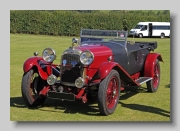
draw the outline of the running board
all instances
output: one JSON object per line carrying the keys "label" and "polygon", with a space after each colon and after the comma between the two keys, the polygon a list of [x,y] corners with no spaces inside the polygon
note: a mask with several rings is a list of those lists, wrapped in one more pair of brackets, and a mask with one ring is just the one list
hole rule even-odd
{"label": "running board", "polygon": [[136,80],[135,81],[141,85],[142,84],[153,79],[152,77],[142,77]]}

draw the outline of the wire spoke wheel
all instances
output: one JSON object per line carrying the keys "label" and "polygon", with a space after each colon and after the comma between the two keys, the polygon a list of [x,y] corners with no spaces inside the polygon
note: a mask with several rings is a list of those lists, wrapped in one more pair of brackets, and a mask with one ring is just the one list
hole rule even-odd
{"label": "wire spoke wheel", "polygon": [[120,77],[117,71],[116,70],[112,70],[107,76],[105,79],[104,78],[100,84],[98,92],[98,106],[101,114],[105,115],[109,115],[113,113],[115,111],[117,104],[119,100],[120,90],[121,85],[120,82]]}
{"label": "wire spoke wheel", "polygon": [[107,95],[107,99],[106,97],[107,105],[108,109],[112,109],[116,103],[117,98],[118,96],[117,97],[118,85],[118,81],[116,77],[113,77],[110,81],[109,86],[108,84]]}
{"label": "wire spoke wheel", "polygon": [[153,76],[152,77],[154,78],[146,83],[148,92],[156,92],[158,89],[160,81],[160,65],[158,60],[156,60],[156,61],[153,68]]}
{"label": "wire spoke wheel", "polygon": [[30,97],[31,95],[33,99],[37,99],[38,97],[38,93],[36,88],[37,88],[36,84],[38,84],[38,74],[36,73],[34,73],[31,78],[30,81],[30,89],[29,87]]}
{"label": "wire spoke wheel", "polygon": [[21,88],[22,96],[24,100],[26,105],[29,107],[35,107],[39,106],[43,104],[46,98],[47,97],[41,97],[39,96],[39,92],[42,90],[43,86],[41,83],[42,79],[41,80],[37,72],[35,72],[32,68],[29,72],[25,73],[22,79]]}
{"label": "wire spoke wheel", "polygon": [[160,77],[160,71],[159,64],[156,63],[156,64],[154,68],[154,72],[153,83],[153,87],[156,88],[158,86]]}

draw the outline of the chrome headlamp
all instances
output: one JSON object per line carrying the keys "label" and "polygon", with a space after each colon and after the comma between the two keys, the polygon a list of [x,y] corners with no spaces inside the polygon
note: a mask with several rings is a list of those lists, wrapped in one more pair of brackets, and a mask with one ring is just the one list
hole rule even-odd
{"label": "chrome headlamp", "polygon": [[50,48],[46,48],[46,50],[45,48],[42,54],[43,59],[47,62],[53,62],[56,57],[56,54],[54,50]]}
{"label": "chrome headlamp", "polygon": [[94,54],[93,56],[92,52],[88,51],[85,51],[81,53],[80,58],[81,63],[85,65],[89,65],[93,62],[94,58]]}
{"label": "chrome headlamp", "polygon": [[47,82],[49,85],[54,85],[56,83],[57,79],[58,78],[54,75],[52,73],[49,77],[48,75]]}
{"label": "chrome headlamp", "polygon": [[75,82],[75,86],[78,88],[82,88],[84,85],[85,84],[83,78],[80,77],[76,79]]}

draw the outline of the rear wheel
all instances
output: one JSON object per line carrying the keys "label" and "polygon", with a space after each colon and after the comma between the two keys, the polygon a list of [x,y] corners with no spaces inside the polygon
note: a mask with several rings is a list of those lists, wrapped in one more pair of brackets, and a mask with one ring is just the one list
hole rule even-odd
{"label": "rear wheel", "polygon": [[41,91],[43,87],[41,83],[42,81],[42,80],[39,76],[37,72],[32,69],[30,71],[25,74],[24,75],[22,79],[21,88],[22,96],[24,100],[26,105],[29,107],[36,107],[42,105],[46,99],[47,98],[43,96],[39,96],[39,92]]}
{"label": "rear wheel", "polygon": [[165,34],[163,33],[162,32],[160,37],[163,38],[165,37]]}
{"label": "rear wheel", "polygon": [[116,70],[112,70],[109,74],[100,84],[98,92],[98,106],[101,114],[105,115],[109,115],[113,113],[114,113],[116,107],[119,100],[120,90],[120,77],[117,71]]}
{"label": "rear wheel", "polygon": [[158,89],[160,81],[160,65],[158,60],[156,60],[156,62],[154,66],[153,79],[149,81],[146,83],[148,92],[156,92]]}

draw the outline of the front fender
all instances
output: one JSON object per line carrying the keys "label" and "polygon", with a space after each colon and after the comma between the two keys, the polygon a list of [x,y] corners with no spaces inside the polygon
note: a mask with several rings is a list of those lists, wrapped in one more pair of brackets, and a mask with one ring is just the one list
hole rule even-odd
{"label": "front fender", "polygon": [[[52,73],[52,69],[50,65],[45,65],[46,62],[41,58],[43,57],[38,57],[34,56],[36,57],[31,57],[27,59],[24,63],[23,68],[24,73],[28,72],[28,71],[34,67],[37,67],[38,72],[42,79],[47,80],[47,77]],[[40,65],[41,64],[43,65]]]}
{"label": "front fender", "polygon": [[110,72],[117,64],[118,63],[112,62],[106,62],[102,63],[98,71],[98,72],[100,79],[104,79]]}
{"label": "front fender", "polygon": [[32,57],[28,58],[24,63],[23,66],[23,70],[24,72],[28,72],[34,65],[37,66],[38,66],[38,60],[42,60],[42,58],[40,57]]}
{"label": "front fender", "polygon": [[163,62],[163,60],[160,54],[156,53],[152,53],[148,54],[148,56],[146,58],[146,60],[144,66],[144,77],[153,77],[154,67],[156,60],[157,59],[162,62]]}
{"label": "front fender", "polygon": [[120,75],[122,80],[125,82],[132,84],[130,85],[140,86],[140,84],[134,81],[128,73],[128,72],[121,67],[118,63],[114,62],[106,62],[102,63],[100,67],[98,72],[100,79],[104,79],[110,72],[113,68],[114,69],[118,71],[119,75]]}

